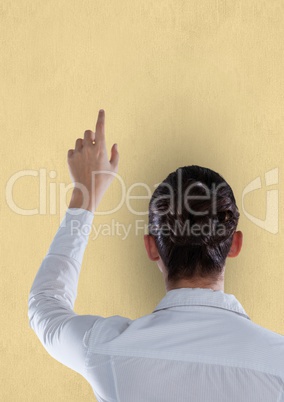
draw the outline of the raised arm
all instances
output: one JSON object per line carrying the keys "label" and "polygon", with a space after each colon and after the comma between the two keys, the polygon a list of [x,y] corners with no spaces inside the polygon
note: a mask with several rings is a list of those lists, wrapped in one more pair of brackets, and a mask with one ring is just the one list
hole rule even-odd
{"label": "raised arm", "polygon": [[104,317],[92,315],[78,315],[73,310],[76,297],[80,271],[84,254],[88,241],[90,230],[86,231],[86,226],[92,224],[94,213],[101,198],[113,179],[118,167],[118,153],[116,148],[113,144],[111,151],[111,158],[108,162],[105,140],[104,125],[105,117],[104,112],[99,112],[95,133],[89,130],[85,131],[84,139],[77,138],[75,148],[68,151],[68,163],[71,177],[75,185],[70,204],[65,216],[37,273],[31,288],[28,299],[28,310],[29,324],[49,354],[63,364],[76,371],[84,376],[88,334],[98,322],[104,320]]}

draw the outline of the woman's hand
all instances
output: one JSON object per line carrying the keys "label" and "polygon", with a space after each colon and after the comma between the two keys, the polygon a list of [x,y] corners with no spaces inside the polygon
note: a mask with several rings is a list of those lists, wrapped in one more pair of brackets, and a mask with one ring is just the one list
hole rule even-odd
{"label": "woman's hand", "polygon": [[87,209],[94,213],[102,197],[114,178],[118,170],[119,155],[117,149],[117,144],[113,144],[111,151],[111,157],[109,161],[108,158],[105,140],[105,114],[104,110],[100,110],[98,116],[95,133],[90,130],[86,130],[84,134],[84,139],[78,138],[75,144],[75,149],[68,149],[68,165],[71,178],[74,183],[74,188],[69,206],[69,208],[82,208]]}

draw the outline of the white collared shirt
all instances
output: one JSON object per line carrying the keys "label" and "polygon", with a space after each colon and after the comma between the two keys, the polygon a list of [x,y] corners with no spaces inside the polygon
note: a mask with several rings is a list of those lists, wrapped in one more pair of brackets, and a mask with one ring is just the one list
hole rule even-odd
{"label": "white collared shirt", "polygon": [[117,315],[106,317],[91,315],[78,315],[73,311],[81,266],[94,214],[86,210],[77,208],[68,210],[37,273],[29,295],[28,306],[29,325],[34,331],[49,354],[58,361],[82,375],[91,385],[98,402],[284,402],[284,337],[252,322],[234,295],[206,288],[184,288],[170,290],[151,313],[135,320]]}

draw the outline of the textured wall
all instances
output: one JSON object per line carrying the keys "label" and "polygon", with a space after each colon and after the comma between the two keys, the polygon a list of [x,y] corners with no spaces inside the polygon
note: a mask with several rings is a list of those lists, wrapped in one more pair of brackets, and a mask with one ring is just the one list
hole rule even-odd
{"label": "textured wall", "polygon": [[[94,129],[98,110],[104,107],[106,114],[106,132],[108,149],[117,141],[120,154],[119,173],[128,189],[134,182],[145,182],[151,189],[179,166],[194,164],[208,167],[222,174],[233,187],[241,215],[239,226],[244,235],[243,249],[238,258],[227,260],[225,291],[236,295],[253,321],[273,331],[284,334],[283,205],[284,53],[284,3],[280,0],[186,0],[134,0],[122,1],[84,0],[14,1],[2,0],[0,6],[1,56],[0,60],[1,100],[0,104],[1,158],[1,369],[0,395],[2,401],[51,401],[94,401],[91,387],[81,376],[52,359],[45,351],[28,325],[27,298],[33,280],[60,222],[60,183],[70,183],[66,160],[67,152],[86,129]],[[136,234],[132,231],[129,237],[100,235],[96,240],[91,238],[85,255],[75,307],[76,313],[108,316],[117,314],[135,318],[150,313],[165,293],[162,277],[156,265],[148,260],[144,248],[142,231]],[[94,217],[96,227],[113,222],[134,226],[137,219],[147,221],[147,217],[134,215],[125,204],[111,215]],[[12,193],[14,205],[26,209],[41,208],[40,212],[30,216],[18,213],[11,206],[11,188],[6,186],[14,174],[28,169],[38,176],[24,176],[15,182]],[[107,192],[100,206],[101,211],[113,208],[121,198],[121,188],[116,181]],[[142,212],[147,208],[148,199],[132,202]],[[258,176],[262,188],[253,187]],[[146,195],[141,187],[135,194]],[[72,194],[69,190],[66,203]]]}

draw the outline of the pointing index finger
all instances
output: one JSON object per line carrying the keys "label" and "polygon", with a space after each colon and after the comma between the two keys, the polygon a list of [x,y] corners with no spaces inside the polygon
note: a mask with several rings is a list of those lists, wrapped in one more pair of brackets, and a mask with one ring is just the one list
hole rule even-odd
{"label": "pointing index finger", "polygon": [[105,113],[103,109],[100,109],[98,115],[96,126],[96,132],[95,136],[96,142],[104,141],[105,137]]}

